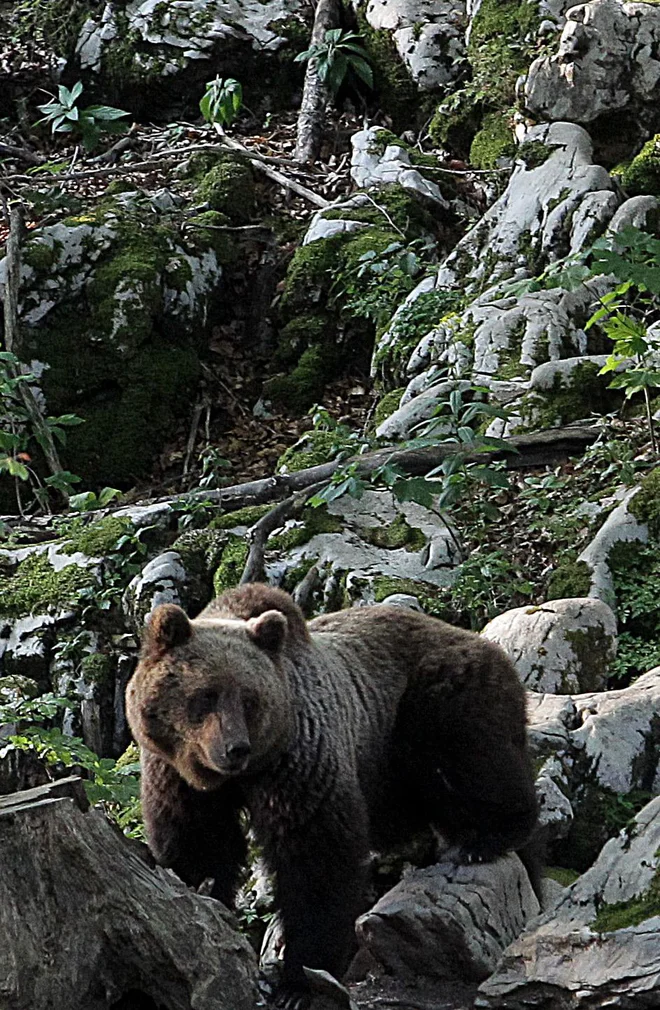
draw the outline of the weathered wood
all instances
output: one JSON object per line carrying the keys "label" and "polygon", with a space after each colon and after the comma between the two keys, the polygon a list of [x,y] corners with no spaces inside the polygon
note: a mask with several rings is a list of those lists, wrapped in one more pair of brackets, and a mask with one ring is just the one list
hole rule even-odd
{"label": "weathered wood", "polygon": [[[301,164],[312,163],[317,160],[321,146],[326,105],[329,98],[328,90],[324,82],[319,78],[315,59],[309,59],[307,65],[303,93],[297,126],[297,137],[294,159]],[[309,45],[323,45],[327,31],[339,27],[341,19],[341,0],[317,0],[315,16]]]}
{"label": "weathered wood", "polygon": [[141,997],[144,1005],[156,1005],[166,1010],[254,1010],[257,1001],[255,957],[246,939],[237,932],[232,914],[219,902],[193,893],[171,872],[152,867],[98,810],[82,811],[75,796],[62,794],[78,789],[75,779],[61,781],[0,799],[0,1007],[4,1010],[102,1010]]}
{"label": "weathered wood", "polygon": [[[274,502],[318,483],[328,482],[339,467],[356,462],[359,476],[367,476],[386,462],[395,464],[411,476],[424,475],[457,450],[455,443],[441,442],[435,445],[414,449],[391,446],[369,453],[313,466],[294,473],[274,476],[210,491],[194,491],[158,500],[164,503],[182,501],[210,501],[226,507],[228,511],[247,506]],[[516,469],[553,464],[581,453],[598,438],[601,429],[597,426],[575,426],[514,436],[505,440],[511,451],[501,450],[488,455],[488,459],[506,459],[508,469]],[[486,457],[482,453],[466,454],[467,462],[483,462]]]}

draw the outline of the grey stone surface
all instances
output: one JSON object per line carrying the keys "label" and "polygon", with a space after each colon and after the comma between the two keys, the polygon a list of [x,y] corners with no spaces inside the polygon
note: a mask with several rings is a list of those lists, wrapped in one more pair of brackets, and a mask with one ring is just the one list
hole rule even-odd
{"label": "grey stone surface", "polygon": [[589,595],[606,603],[615,611],[616,601],[612,575],[608,562],[610,552],[615,545],[626,542],[631,543],[637,542],[643,544],[648,541],[648,527],[636,519],[628,509],[629,503],[639,489],[635,487],[625,498],[623,502],[612,511],[593,539],[578,557],[578,561],[586,563],[591,570],[591,584]]}
{"label": "grey stone surface", "polygon": [[475,1007],[508,1010],[534,1007],[591,1010],[597,1007],[610,1007],[628,1010],[639,1007],[653,1008],[660,1004],[660,915],[652,914],[637,924],[606,932],[597,932],[594,927],[597,912],[605,906],[628,902],[645,894],[658,873],[660,845],[660,800],[658,796],[635,817],[635,828],[607,842],[594,866],[567,889],[554,908],[539,918],[510,945],[494,973],[481,985]]}
{"label": "grey stone surface", "polygon": [[408,69],[412,79],[422,91],[447,86],[457,79],[461,61],[465,54],[465,26],[466,6],[464,0],[368,0],[365,12],[366,19],[373,29],[390,31],[400,57]]}
{"label": "grey stone surface", "polygon": [[616,655],[617,637],[616,619],[609,606],[601,601],[590,598],[550,600],[541,606],[520,607],[497,616],[486,625],[481,635],[500,645],[512,660],[523,683],[531,690],[559,694],[572,694],[587,690],[599,690],[606,686],[609,665]]}
{"label": "grey stone surface", "polygon": [[589,124],[605,114],[624,114],[628,125],[635,120],[646,130],[656,130],[660,124],[658,101],[660,93],[660,11],[654,4],[623,2],[619,0],[591,0],[570,8],[555,55],[537,58],[530,68],[525,89],[526,104],[534,114],[553,121],[568,120],[576,123]]}
{"label": "grey stone surface", "polygon": [[447,861],[428,868],[412,871],[357,922],[356,930],[360,944],[366,947],[385,968],[400,977],[415,975],[445,979],[482,980],[492,972],[504,949],[540,910],[522,863],[515,854],[510,854],[493,863],[459,866]]}
{"label": "grey stone surface", "polygon": [[381,131],[378,127],[371,127],[353,134],[351,139],[353,147],[351,166],[351,177],[359,189],[367,189],[395,183],[423,198],[445,208],[449,206],[436,184],[423,176],[421,172],[412,166],[409,154],[405,147],[395,144],[390,144],[383,150],[378,138]]}

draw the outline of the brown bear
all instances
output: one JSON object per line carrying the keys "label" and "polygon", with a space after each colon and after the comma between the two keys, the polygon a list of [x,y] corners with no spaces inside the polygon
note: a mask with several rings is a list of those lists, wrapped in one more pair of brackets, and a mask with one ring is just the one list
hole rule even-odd
{"label": "brown bear", "polygon": [[494,643],[420,613],[384,605],[354,608],[307,621],[284,591],[255,583],[227,591],[191,621],[177,605],[157,606],[145,633],[140,662],[127,690],[127,715],[142,755],[142,800],[148,839],[157,860],[195,887],[208,877],[215,879],[212,895],[231,905],[246,858],[246,843],[239,813],[246,807],[269,869],[273,870],[285,937],[284,978],[278,1006],[306,1006],[304,965],[342,976],[350,949],[355,918],[359,914],[369,851],[401,840],[429,823],[439,829],[465,860],[493,860],[509,849],[523,848],[534,830],[537,814],[533,775],[527,748],[524,690],[507,656]]}

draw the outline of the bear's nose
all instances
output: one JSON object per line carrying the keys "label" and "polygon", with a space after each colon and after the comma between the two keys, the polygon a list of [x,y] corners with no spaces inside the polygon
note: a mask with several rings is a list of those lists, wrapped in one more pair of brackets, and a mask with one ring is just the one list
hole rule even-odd
{"label": "bear's nose", "polygon": [[227,745],[226,752],[227,757],[232,763],[237,763],[244,760],[249,756],[251,749],[249,742],[239,742]]}

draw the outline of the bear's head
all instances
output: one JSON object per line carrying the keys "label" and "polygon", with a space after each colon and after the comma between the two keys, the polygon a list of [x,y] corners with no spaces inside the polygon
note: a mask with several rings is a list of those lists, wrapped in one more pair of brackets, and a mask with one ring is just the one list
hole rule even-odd
{"label": "bear's head", "polygon": [[216,789],[230,778],[258,771],[270,764],[287,748],[294,727],[289,688],[281,657],[287,634],[287,619],[279,610],[269,610],[248,619],[214,615],[190,620],[180,607],[167,603],[155,608],[145,632],[139,664],[127,688],[126,708],[129,724],[137,742],[171,764],[188,784],[198,790]]}

